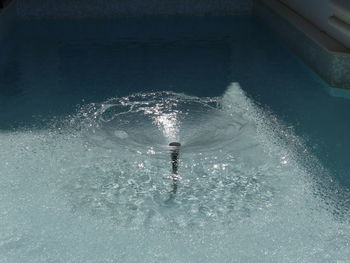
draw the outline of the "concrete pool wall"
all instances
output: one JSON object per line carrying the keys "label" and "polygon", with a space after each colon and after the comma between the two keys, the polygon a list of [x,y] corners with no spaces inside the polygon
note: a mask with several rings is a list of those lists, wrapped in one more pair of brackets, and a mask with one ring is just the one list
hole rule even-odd
{"label": "concrete pool wall", "polygon": [[334,89],[336,94],[338,89],[350,89],[350,51],[347,47],[330,36],[325,32],[287,6],[276,0],[256,0],[254,3],[254,16],[258,17],[260,21],[264,23],[276,34],[300,57]]}
{"label": "concrete pool wall", "polygon": [[[280,0],[289,6],[298,13],[305,17],[319,28],[324,31],[335,39],[342,43],[350,49],[350,36],[343,33],[332,25],[329,21],[330,17],[334,15],[334,10],[332,9],[333,5],[330,0],[310,0],[306,1],[296,0]],[[339,3],[339,0],[335,1]]]}

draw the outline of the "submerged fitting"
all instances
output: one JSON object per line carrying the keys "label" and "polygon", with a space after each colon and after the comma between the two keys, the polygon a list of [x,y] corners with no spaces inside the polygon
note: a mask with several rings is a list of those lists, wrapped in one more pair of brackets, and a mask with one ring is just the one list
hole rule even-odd
{"label": "submerged fitting", "polygon": [[171,149],[171,153],[172,171],[174,180],[176,180],[178,172],[178,163],[179,153],[180,155],[179,149],[181,145],[179,142],[173,142],[168,145],[172,147]]}
{"label": "submerged fitting", "polygon": [[171,142],[169,145],[170,146],[179,147],[182,145],[178,142]]}

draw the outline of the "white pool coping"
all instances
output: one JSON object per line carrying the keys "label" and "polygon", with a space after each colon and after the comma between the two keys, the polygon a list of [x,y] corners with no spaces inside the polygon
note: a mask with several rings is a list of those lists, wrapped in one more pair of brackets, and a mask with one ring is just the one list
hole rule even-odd
{"label": "white pool coping", "polygon": [[350,54],[350,50],[338,41],[331,37],[327,33],[320,29],[304,17],[284,4],[277,0],[262,0],[263,4],[264,3],[277,13],[285,19],[291,24],[302,32],[312,40],[319,46],[329,52],[341,53]]}

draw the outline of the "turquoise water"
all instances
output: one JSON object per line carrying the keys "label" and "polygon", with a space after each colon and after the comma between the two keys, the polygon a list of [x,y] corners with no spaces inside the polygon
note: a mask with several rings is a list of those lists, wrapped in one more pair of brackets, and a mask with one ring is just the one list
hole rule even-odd
{"label": "turquoise water", "polygon": [[[261,25],[248,17],[224,18],[183,18],[140,18],[113,20],[83,20],[25,21],[17,25],[17,29],[4,43],[1,55],[0,102],[0,155],[2,162],[0,170],[0,262],[347,262],[350,255],[350,227],[348,206],[349,166],[347,159],[350,143],[347,139],[349,99],[329,96],[329,87]],[[167,146],[170,141],[181,141],[179,177],[176,194],[171,177],[170,150]]]}

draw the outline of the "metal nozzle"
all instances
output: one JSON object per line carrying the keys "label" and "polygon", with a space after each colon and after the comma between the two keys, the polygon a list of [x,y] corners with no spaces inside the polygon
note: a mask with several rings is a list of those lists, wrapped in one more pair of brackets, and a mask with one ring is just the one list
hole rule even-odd
{"label": "metal nozzle", "polygon": [[181,144],[178,142],[172,142],[168,145],[171,147],[171,156],[172,170],[173,188],[172,193],[175,194],[176,194],[177,190],[177,182],[179,178],[178,173],[178,161],[180,152],[179,151]]}
{"label": "metal nozzle", "polygon": [[178,142],[171,142],[169,145],[170,146],[179,147],[182,145]]}
{"label": "metal nozzle", "polygon": [[173,178],[174,178],[178,177],[176,176],[178,172],[178,165],[179,151],[179,147],[182,145],[178,142],[172,142],[168,145],[174,148],[171,149],[171,156],[172,168]]}

